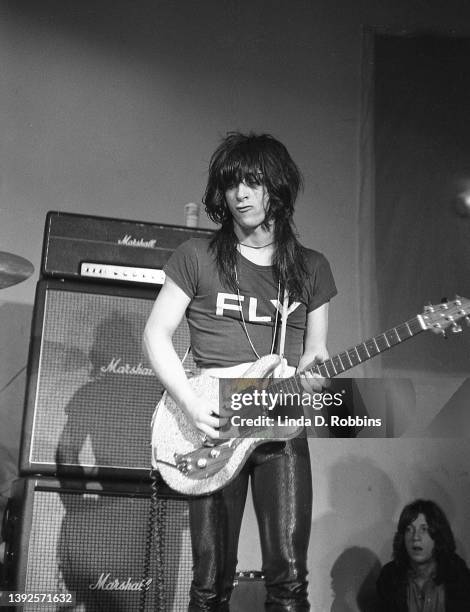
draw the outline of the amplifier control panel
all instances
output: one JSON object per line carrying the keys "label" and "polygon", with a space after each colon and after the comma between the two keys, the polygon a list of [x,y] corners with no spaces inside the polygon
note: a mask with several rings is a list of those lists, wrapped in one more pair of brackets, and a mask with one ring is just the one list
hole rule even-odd
{"label": "amplifier control panel", "polygon": [[161,269],[143,268],[109,264],[105,264],[86,262],[82,262],[80,268],[80,275],[84,277],[118,281],[125,281],[133,283],[146,283],[156,285],[163,285],[165,278],[165,272]]}

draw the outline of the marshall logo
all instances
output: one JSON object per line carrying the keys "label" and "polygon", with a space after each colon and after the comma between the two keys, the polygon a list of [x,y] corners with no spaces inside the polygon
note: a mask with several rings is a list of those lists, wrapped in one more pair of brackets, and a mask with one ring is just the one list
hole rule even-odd
{"label": "marshall logo", "polygon": [[155,248],[156,244],[156,239],[149,240],[145,240],[142,238],[135,238],[128,234],[126,234],[123,238],[118,240],[118,244],[121,245],[137,247],[144,248]]}
{"label": "marshall logo", "polygon": [[120,375],[143,376],[155,376],[154,371],[149,367],[144,366],[141,361],[136,365],[132,365],[128,363],[121,363],[121,358],[113,358],[107,365],[101,366],[100,371],[103,374],[116,374]]}
{"label": "marshall logo", "polygon": [[136,580],[129,577],[127,579],[121,580],[115,577],[111,577],[111,573],[102,573],[96,583],[88,585],[90,590],[115,591],[146,591],[149,589],[153,579],[151,578],[144,580]]}

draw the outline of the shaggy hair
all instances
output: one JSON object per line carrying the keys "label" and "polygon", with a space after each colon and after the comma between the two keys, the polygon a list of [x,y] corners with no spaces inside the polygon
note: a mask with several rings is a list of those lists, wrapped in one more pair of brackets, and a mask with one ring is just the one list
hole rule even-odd
{"label": "shaggy hair", "polygon": [[393,557],[396,563],[403,573],[406,573],[410,567],[410,561],[405,545],[405,533],[409,525],[415,521],[419,514],[423,514],[428,525],[430,536],[434,542],[434,556],[437,566],[436,582],[441,582],[448,573],[449,565],[454,557],[456,546],[454,537],[449,523],[444,513],[436,503],[430,500],[419,499],[405,506],[400,516],[396,533],[394,537],[393,548]]}

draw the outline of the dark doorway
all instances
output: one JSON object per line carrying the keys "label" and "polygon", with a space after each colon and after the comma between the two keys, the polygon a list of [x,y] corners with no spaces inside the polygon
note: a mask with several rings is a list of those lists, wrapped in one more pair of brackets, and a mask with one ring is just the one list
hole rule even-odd
{"label": "dark doorway", "polygon": [[[390,328],[422,311],[424,304],[439,302],[442,297],[453,299],[456,293],[470,298],[470,216],[459,215],[455,203],[456,196],[465,188],[470,189],[470,39],[427,35],[407,37],[375,35],[375,251],[380,324],[382,329]],[[470,373],[470,328],[445,342],[428,333],[384,355],[384,365],[393,368],[459,373]]]}

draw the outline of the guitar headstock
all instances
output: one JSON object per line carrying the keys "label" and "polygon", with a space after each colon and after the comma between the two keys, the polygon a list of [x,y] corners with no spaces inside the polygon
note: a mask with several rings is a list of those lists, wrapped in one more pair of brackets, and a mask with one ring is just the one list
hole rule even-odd
{"label": "guitar headstock", "polygon": [[449,327],[452,333],[458,333],[462,331],[462,326],[458,323],[464,318],[470,327],[470,300],[456,295],[455,300],[448,302],[443,302],[437,305],[429,305],[424,308],[424,312],[419,316],[426,329],[444,335]]}

